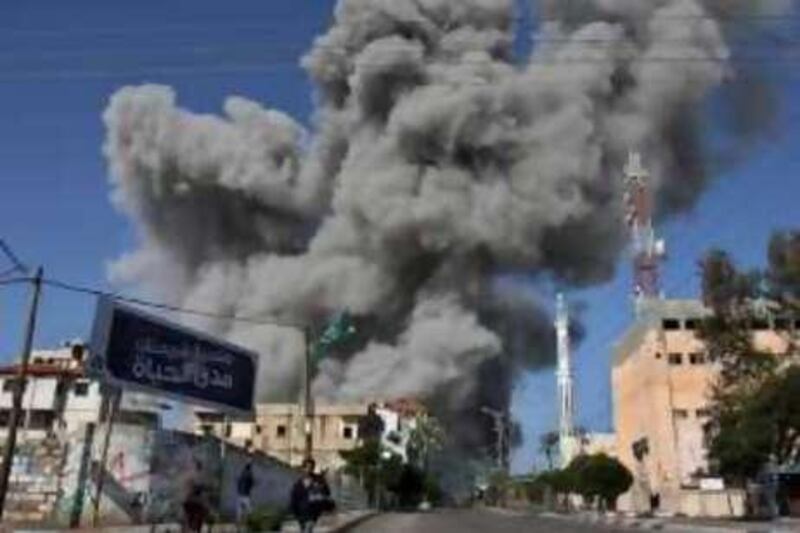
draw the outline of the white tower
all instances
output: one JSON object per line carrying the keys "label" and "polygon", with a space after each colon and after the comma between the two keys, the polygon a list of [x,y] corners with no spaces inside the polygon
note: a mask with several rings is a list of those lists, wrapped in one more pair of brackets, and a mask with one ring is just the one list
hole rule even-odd
{"label": "white tower", "polygon": [[571,363],[569,332],[569,317],[567,307],[562,294],[558,293],[557,299],[555,327],[557,339],[557,368],[556,372],[559,400],[559,450],[562,467],[567,465],[573,457],[575,448],[574,437],[574,411],[573,378]]}

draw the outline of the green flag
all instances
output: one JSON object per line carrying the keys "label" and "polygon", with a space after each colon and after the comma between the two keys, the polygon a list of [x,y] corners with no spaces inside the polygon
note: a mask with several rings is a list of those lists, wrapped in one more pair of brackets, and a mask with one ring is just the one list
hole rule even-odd
{"label": "green flag", "polygon": [[333,320],[328,323],[319,339],[315,345],[312,355],[315,364],[325,357],[328,349],[335,345],[348,340],[355,334],[356,330],[352,323],[349,313],[345,311],[337,315]]}

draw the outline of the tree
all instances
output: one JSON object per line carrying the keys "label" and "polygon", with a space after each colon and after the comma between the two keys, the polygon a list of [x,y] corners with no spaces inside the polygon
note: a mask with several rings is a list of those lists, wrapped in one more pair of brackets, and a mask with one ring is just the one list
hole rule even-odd
{"label": "tree", "polygon": [[551,431],[545,433],[540,436],[540,450],[547,458],[549,469],[553,470],[554,466],[553,459],[554,453],[560,441],[559,433],[555,431]]}
{"label": "tree", "polygon": [[346,462],[345,472],[359,478],[372,505],[387,503],[382,496],[388,493],[394,495],[396,503],[402,507],[417,506],[424,498],[434,504],[441,499],[441,490],[435,480],[419,466],[411,462],[405,462],[401,456],[392,453],[381,445],[380,441],[370,438],[354,449],[339,453]]}
{"label": "tree", "polygon": [[726,252],[712,249],[700,263],[704,302],[712,313],[703,320],[697,335],[705,341],[710,358],[720,364],[721,370],[712,388],[712,416],[706,428],[710,462],[713,470],[734,484],[741,486],[754,477],[769,463],[781,465],[796,461],[800,452],[800,423],[795,405],[800,385],[800,370],[791,365],[789,355],[796,352],[795,340],[790,332],[785,332],[786,348],[782,353],[774,353],[763,349],[754,343],[754,330],[761,328],[769,318],[794,319],[800,309],[800,232],[777,232],[769,242],[767,268],[761,271],[741,272]]}
{"label": "tree", "polygon": [[380,482],[380,472],[382,449],[381,443],[376,440],[368,440],[351,450],[341,451],[340,455],[345,461],[345,472],[359,479],[371,503],[376,502],[376,497]]}
{"label": "tree", "polygon": [[431,416],[426,415],[417,417],[415,423],[415,427],[410,431],[407,447],[407,453],[410,462],[417,464],[427,476],[429,471],[430,460],[432,453],[442,449],[445,442],[445,431],[437,419]]}
{"label": "tree", "polygon": [[567,468],[568,478],[573,485],[573,490],[582,496],[586,502],[598,502],[605,508],[614,509],[619,496],[627,491],[633,483],[633,477],[629,470],[616,459],[602,453],[591,455],[580,455],[574,459]]}

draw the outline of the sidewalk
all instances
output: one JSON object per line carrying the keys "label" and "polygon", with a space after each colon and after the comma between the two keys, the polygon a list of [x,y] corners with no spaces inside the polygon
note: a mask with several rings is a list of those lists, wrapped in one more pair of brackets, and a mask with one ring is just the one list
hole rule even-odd
{"label": "sidewalk", "polygon": [[[335,533],[347,531],[366,520],[378,514],[377,511],[368,510],[366,511],[349,511],[337,513],[331,516],[323,516],[314,532],[323,533]],[[300,530],[296,522],[291,522],[282,528],[282,532],[299,532]]]}
{"label": "sidewalk", "polygon": [[642,530],[654,530],[683,533],[773,533],[796,532],[800,531],[800,519],[793,518],[770,521],[754,521],[750,522],[726,520],[679,518],[652,518],[634,517],[617,514],[601,514],[586,512],[567,514],[544,512],[539,516],[584,524],[609,526],[623,529]]}
{"label": "sidewalk", "polygon": [[[363,511],[347,511],[325,516],[321,519],[315,531],[319,533],[334,533],[343,532],[376,515],[376,511],[367,510]],[[83,528],[71,531],[82,532],[109,533],[180,533],[180,524],[161,524],[156,526],[148,525],[92,528]],[[0,533],[54,533],[66,530],[62,529],[39,529],[28,527],[22,527],[18,528],[0,525]],[[237,528],[233,525],[215,525],[212,533],[237,533]],[[281,532],[300,532],[299,528],[296,522],[290,520],[282,528]]]}

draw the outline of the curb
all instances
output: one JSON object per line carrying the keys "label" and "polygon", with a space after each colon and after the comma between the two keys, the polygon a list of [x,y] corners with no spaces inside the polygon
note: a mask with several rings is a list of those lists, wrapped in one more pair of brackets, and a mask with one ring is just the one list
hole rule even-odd
{"label": "curb", "polygon": [[354,518],[349,521],[342,524],[337,525],[327,530],[328,533],[343,533],[349,531],[367,521],[381,514],[377,511],[370,511],[372,512],[367,512],[360,516]]}
{"label": "curb", "polygon": [[678,524],[656,518],[647,519],[645,518],[621,517],[614,519],[606,519],[599,517],[592,517],[585,515],[568,515],[551,512],[542,512],[539,516],[552,519],[567,521],[580,524],[608,526],[643,531],[658,531],[680,533],[752,533],[790,531],[782,529],[774,529],[774,524],[767,525],[768,529],[755,529],[734,527],[722,525]]}

